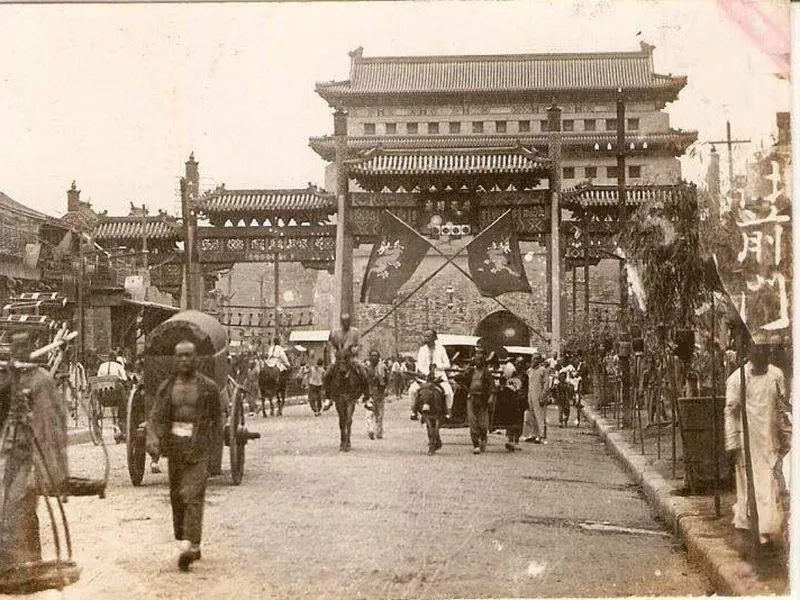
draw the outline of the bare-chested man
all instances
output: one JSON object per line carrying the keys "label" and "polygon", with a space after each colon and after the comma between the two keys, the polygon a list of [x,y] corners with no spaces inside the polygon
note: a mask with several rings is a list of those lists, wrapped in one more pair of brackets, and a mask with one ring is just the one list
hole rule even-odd
{"label": "bare-chested man", "polygon": [[174,531],[175,538],[181,542],[182,546],[178,564],[181,570],[188,570],[191,563],[201,558],[200,548],[205,491],[208,474],[208,464],[214,432],[219,426],[221,417],[219,391],[214,381],[196,370],[197,357],[195,345],[189,341],[181,341],[175,347],[176,372],[160,386],[149,418],[147,447],[151,454],[164,453],[167,457]]}

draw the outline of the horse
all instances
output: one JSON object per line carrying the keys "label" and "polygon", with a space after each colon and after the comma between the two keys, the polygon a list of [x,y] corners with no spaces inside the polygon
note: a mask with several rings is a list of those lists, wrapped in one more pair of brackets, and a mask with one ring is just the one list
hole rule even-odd
{"label": "horse", "polygon": [[360,396],[368,397],[367,379],[363,371],[357,366],[352,363],[342,361],[334,363],[328,385],[329,398],[333,399],[339,418],[340,440],[340,451],[348,452],[351,448],[351,436],[352,422],[355,405]]}
{"label": "horse", "polygon": [[289,368],[281,372],[277,367],[269,366],[263,366],[259,373],[259,387],[261,395],[262,411],[262,416],[267,417],[265,406],[267,400],[269,401],[270,409],[270,416],[274,416],[275,412],[273,402],[273,396],[277,401],[277,416],[282,416],[282,411],[285,404],[287,383],[289,379],[290,372]]}

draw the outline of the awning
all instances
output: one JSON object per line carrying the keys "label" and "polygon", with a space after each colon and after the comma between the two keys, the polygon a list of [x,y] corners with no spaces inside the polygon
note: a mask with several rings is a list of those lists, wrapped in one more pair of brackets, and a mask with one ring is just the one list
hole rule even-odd
{"label": "awning", "polygon": [[480,339],[478,336],[461,335],[453,334],[437,334],[437,341],[444,346],[477,346]]}
{"label": "awning", "polygon": [[505,350],[510,354],[518,354],[531,356],[539,353],[538,348],[533,347],[521,346],[505,346]]}
{"label": "awning", "polygon": [[301,352],[307,352],[308,350],[304,346],[297,344],[296,343],[293,347],[296,351]]}
{"label": "awning", "polygon": [[327,342],[330,335],[330,330],[295,330],[290,333],[289,342],[303,342],[307,343],[322,342]]}

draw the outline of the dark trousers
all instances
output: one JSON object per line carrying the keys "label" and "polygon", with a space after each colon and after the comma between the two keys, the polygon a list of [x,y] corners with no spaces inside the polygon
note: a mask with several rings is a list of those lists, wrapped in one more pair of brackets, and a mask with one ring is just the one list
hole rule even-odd
{"label": "dark trousers", "polygon": [[489,420],[489,407],[486,401],[478,397],[470,396],[467,400],[467,414],[470,431],[470,436],[474,447],[479,447],[481,443],[485,444],[488,436]]}
{"label": "dark trousers", "polygon": [[316,413],[321,411],[322,399],[322,386],[309,385],[308,395],[308,399],[311,410]]}
{"label": "dark trousers", "polygon": [[429,451],[436,451],[442,447],[442,443],[440,435],[440,428],[441,416],[437,415],[425,415],[423,418],[425,422],[427,430]]}
{"label": "dark trousers", "polygon": [[202,534],[202,527],[205,493],[208,474],[208,457],[204,456],[198,461],[190,461],[186,459],[189,448],[190,438],[171,436],[168,457],[168,474],[170,486],[170,496],[173,518],[174,535],[177,540],[187,540],[193,544],[200,545]]}
{"label": "dark trousers", "polygon": [[571,409],[569,401],[559,401],[559,421],[565,423],[569,421]]}
{"label": "dark trousers", "polygon": [[335,404],[339,419],[340,437],[340,447],[350,446],[351,436],[352,420],[356,402],[355,401],[340,397],[336,399]]}

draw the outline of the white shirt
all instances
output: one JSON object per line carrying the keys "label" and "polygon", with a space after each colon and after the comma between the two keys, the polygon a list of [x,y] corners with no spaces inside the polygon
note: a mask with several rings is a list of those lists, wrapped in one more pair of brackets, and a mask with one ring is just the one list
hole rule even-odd
{"label": "white shirt", "polygon": [[109,361],[102,363],[98,369],[97,376],[116,376],[123,381],[127,381],[127,376],[124,367],[119,363],[115,361]]}
{"label": "white shirt", "polygon": [[275,345],[270,347],[266,358],[265,365],[271,367],[276,367],[282,372],[286,370],[291,366],[283,348],[279,345]]}
{"label": "white shirt", "polygon": [[435,342],[432,352],[427,343],[419,348],[416,364],[416,370],[423,375],[428,376],[431,362],[435,365],[435,371],[434,375],[442,377],[446,381],[448,376],[444,370],[450,368],[450,362],[444,347]]}
{"label": "white shirt", "polygon": [[516,374],[516,368],[511,362],[507,362],[503,365],[502,370],[503,376],[508,380]]}

